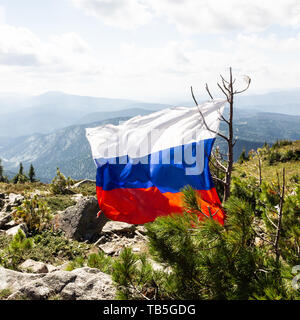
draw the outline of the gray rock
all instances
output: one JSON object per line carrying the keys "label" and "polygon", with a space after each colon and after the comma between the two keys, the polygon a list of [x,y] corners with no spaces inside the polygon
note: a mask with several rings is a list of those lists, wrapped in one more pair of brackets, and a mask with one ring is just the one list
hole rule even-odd
{"label": "gray rock", "polygon": [[12,217],[10,213],[4,212],[0,212],[0,229],[3,229],[5,225],[11,221]]}
{"label": "gray rock", "polygon": [[10,221],[6,223],[3,227],[3,229],[7,230],[12,228],[18,225],[18,224],[15,220],[11,219]]}
{"label": "gray rock", "polygon": [[36,280],[39,279],[44,276],[44,274],[40,274],[24,273],[11,270],[0,267],[0,290],[8,289],[12,291],[13,292],[18,290],[26,283],[28,283]]}
{"label": "gray rock", "polygon": [[7,230],[6,231],[6,235],[10,236],[14,236],[19,232],[17,231],[21,230],[26,234],[28,230],[27,229],[27,228],[25,224],[20,224],[16,226]]}
{"label": "gray rock", "polygon": [[29,259],[25,261],[18,267],[23,271],[27,271],[30,270],[30,272],[35,273],[48,273],[48,268],[46,264],[42,262],[35,261],[31,259]]}
{"label": "gray rock", "polygon": [[86,267],[72,270],[71,273],[77,276],[75,281],[67,284],[61,292],[60,294],[63,299],[82,300],[110,300],[115,298],[116,289],[113,284],[112,280],[110,276],[96,269]]}
{"label": "gray rock", "polygon": [[103,227],[108,220],[102,213],[98,218],[96,214],[100,211],[96,197],[86,197],[78,201],[76,205],[68,208],[62,213],[58,215],[54,223],[56,228],[61,230],[65,233],[67,237],[77,240],[82,241],[92,241],[98,238],[100,234]]}
{"label": "gray rock", "polygon": [[0,268],[0,290],[7,289],[11,290],[12,294],[7,298],[10,300],[23,298],[35,300],[43,300],[49,298],[50,296],[57,295],[64,299],[83,300],[111,300],[115,298],[116,290],[110,276],[101,272],[100,270],[86,267],[77,269],[70,272],[64,271],[56,271],[46,274],[36,274],[16,272],[8,269]]}
{"label": "gray rock", "polygon": [[54,266],[50,264],[48,264],[46,265],[49,273],[52,272],[57,271],[60,269],[56,266]]}
{"label": "gray rock", "polygon": [[102,234],[119,233],[123,233],[132,232],[135,230],[136,226],[132,224],[129,224],[124,222],[112,221],[108,221],[102,229]]}
{"label": "gray rock", "polygon": [[19,194],[10,193],[9,196],[9,203],[12,205],[21,205],[22,201],[24,200],[24,196],[23,196]]}

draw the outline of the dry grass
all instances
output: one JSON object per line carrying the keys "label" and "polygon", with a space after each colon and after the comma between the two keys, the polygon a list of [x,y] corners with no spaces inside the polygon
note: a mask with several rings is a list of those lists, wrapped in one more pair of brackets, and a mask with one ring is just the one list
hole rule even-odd
{"label": "dry grass", "polygon": [[[278,173],[281,178],[282,169],[285,168],[286,174],[286,183],[288,188],[292,188],[294,185],[293,177],[298,175],[300,179],[300,161],[277,162],[272,165],[269,164],[266,156],[262,156],[262,180],[270,182],[276,182],[278,178],[277,175]],[[252,159],[242,164],[235,163],[234,168],[233,176],[245,178],[254,177],[259,180],[259,174],[258,157],[256,154]],[[300,150],[300,140],[293,142],[293,144],[275,149],[281,153],[283,153],[291,149],[294,150]]]}

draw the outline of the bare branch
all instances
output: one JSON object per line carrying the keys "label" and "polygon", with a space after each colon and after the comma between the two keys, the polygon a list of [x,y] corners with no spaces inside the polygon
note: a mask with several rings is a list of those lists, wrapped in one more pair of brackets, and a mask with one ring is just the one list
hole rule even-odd
{"label": "bare branch", "polygon": [[216,156],[212,153],[212,156],[217,163],[220,168],[224,170],[225,173],[227,170],[227,168],[218,160]]}
{"label": "bare branch", "polygon": [[209,95],[212,100],[213,100],[213,96],[212,96],[208,87],[208,85],[206,82],[206,87],[205,87],[207,92],[208,92]]}
{"label": "bare branch", "polygon": [[238,139],[239,138],[235,138],[233,143],[232,146],[234,147]]}
{"label": "bare branch", "polygon": [[198,103],[194,95],[192,85],[191,87],[191,91],[192,97],[196,105],[197,107],[198,105]]}
{"label": "bare branch", "polygon": [[217,84],[218,86],[223,93],[226,97],[228,102],[229,102],[229,97],[225,91],[224,90],[218,82]]}
{"label": "bare branch", "polygon": [[271,224],[277,229],[277,227],[275,223],[271,220],[266,211],[265,214]]}
{"label": "bare branch", "polygon": [[228,124],[229,125],[230,124],[229,120],[228,120],[221,114],[219,110],[218,109],[218,113],[221,118],[222,119],[218,119],[221,120]]}
{"label": "bare branch", "polygon": [[280,190],[280,185],[279,188],[279,192],[281,191],[280,195],[279,212],[278,217],[278,221],[275,241],[274,244],[276,257],[276,261],[277,263],[279,262],[280,254],[279,246],[279,241],[281,229],[282,216],[283,212],[283,208],[285,189],[285,169],[284,167],[282,173],[283,179],[282,186],[282,190]]}
{"label": "bare branch", "polygon": [[248,77],[248,83],[245,89],[238,91],[236,91],[232,94],[239,94],[246,91],[249,87],[251,83],[251,79],[252,78]]}

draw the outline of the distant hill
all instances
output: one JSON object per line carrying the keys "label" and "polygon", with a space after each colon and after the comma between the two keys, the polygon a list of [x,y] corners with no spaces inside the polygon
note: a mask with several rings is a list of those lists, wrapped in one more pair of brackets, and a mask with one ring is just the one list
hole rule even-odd
{"label": "distant hill", "polygon": [[138,108],[131,108],[133,109],[128,109],[116,111],[108,112],[99,112],[91,113],[87,115],[82,117],[77,123],[80,124],[85,124],[100,121],[102,121],[106,119],[111,119],[121,117],[133,117],[137,115],[146,115],[151,113],[154,111]]}
{"label": "distant hill", "polygon": [[282,90],[258,95],[240,95],[236,97],[236,105],[238,108],[259,110],[259,111],[263,112],[282,113],[292,115],[300,115],[300,88],[290,90]]}
{"label": "distant hill", "polygon": [[[249,94],[237,95],[235,98],[235,107],[237,111],[237,109],[246,111],[246,110],[262,112],[278,113],[292,115],[300,115],[300,88],[290,90],[280,90],[263,94]],[[191,100],[181,103],[181,105],[194,106],[194,102]],[[207,95],[203,100],[199,99],[199,103],[210,99]],[[222,95],[217,96],[222,98]]]}
{"label": "distant hill", "polygon": [[[4,166],[7,170],[16,171],[21,160],[26,170],[32,162],[38,176],[46,178],[51,178],[55,175],[57,165],[63,173],[76,179],[87,178],[94,179],[95,175],[95,166],[91,156],[91,150],[85,135],[85,127],[94,127],[108,123],[117,124],[121,121],[128,119],[128,117],[117,117],[112,119],[108,119],[92,123],[75,125],[60,129],[48,134],[36,134],[23,137],[19,137],[12,140],[0,149],[0,158],[2,158]],[[293,116],[270,113],[262,113],[254,111],[245,111],[237,109],[235,115],[235,133],[238,137],[238,141],[235,147],[235,161],[244,147],[248,151],[262,146],[265,141],[272,143],[279,139],[286,139],[295,140],[300,139],[300,116]],[[216,144],[220,146],[223,153],[225,149],[223,140],[217,139]],[[222,123],[220,131],[224,131],[226,127]]]}
{"label": "distant hill", "polygon": [[[10,105],[8,97],[2,101],[0,96],[0,136],[10,136],[14,137],[27,135],[37,133],[49,133],[57,129],[69,126],[74,124],[102,120],[118,116],[116,113],[119,109],[126,116],[124,109],[131,110],[129,116],[134,116],[142,112],[144,115],[145,109],[149,109],[148,113],[158,110],[169,106],[163,104],[147,103],[132,100],[101,98],[72,95],[59,92],[49,92],[38,96],[21,99],[12,99]],[[111,111],[115,114],[110,115]],[[86,116],[87,120],[83,120]]]}

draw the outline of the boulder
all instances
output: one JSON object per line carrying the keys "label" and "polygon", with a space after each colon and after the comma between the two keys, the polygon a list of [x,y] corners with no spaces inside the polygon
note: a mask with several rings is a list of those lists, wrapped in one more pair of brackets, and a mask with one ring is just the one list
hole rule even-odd
{"label": "boulder", "polygon": [[124,222],[112,221],[108,221],[102,229],[102,234],[120,233],[124,233],[133,232],[136,228],[136,226],[132,224],[129,224]]}
{"label": "boulder", "polygon": [[20,289],[24,284],[29,283],[38,279],[39,279],[44,276],[44,274],[40,274],[24,273],[15,271],[1,267],[0,268],[0,291],[5,289],[9,289],[10,291],[14,292]]}
{"label": "boulder", "polygon": [[54,222],[55,228],[59,229],[63,231],[67,237],[80,241],[92,241],[98,238],[100,234],[103,227],[108,220],[102,213],[98,218],[97,214],[100,210],[97,199],[94,197],[86,197],[79,200],[76,205],[68,208],[62,213],[58,214]]}
{"label": "boulder", "polygon": [[26,225],[23,223],[21,224],[20,224],[7,230],[6,231],[6,235],[10,236],[14,236],[19,232],[17,231],[21,230],[26,234],[28,230],[27,229]]}
{"label": "boulder", "polygon": [[46,264],[42,262],[35,261],[31,259],[28,259],[19,266],[20,270],[24,271],[28,271],[28,270],[32,273],[48,273],[48,268]]}
{"label": "boulder", "polygon": [[19,194],[10,193],[9,196],[9,203],[14,206],[21,205],[23,200],[24,200],[24,196],[23,196]]}
{"label": "boulder", "polygon": [[96,269],[85,267],[83,268],[76,269],[70,272],[66,271],[56,271],[45,274],[37,274],[16,272],[8,269],[0,268],[0,290],[8,289],[13,293],[7,298],[10,300],[23,298],[34,300],[44,300],[54,295],[59,295],[62,299],[71,300],[114,300],[116,291],[110,276]]}

